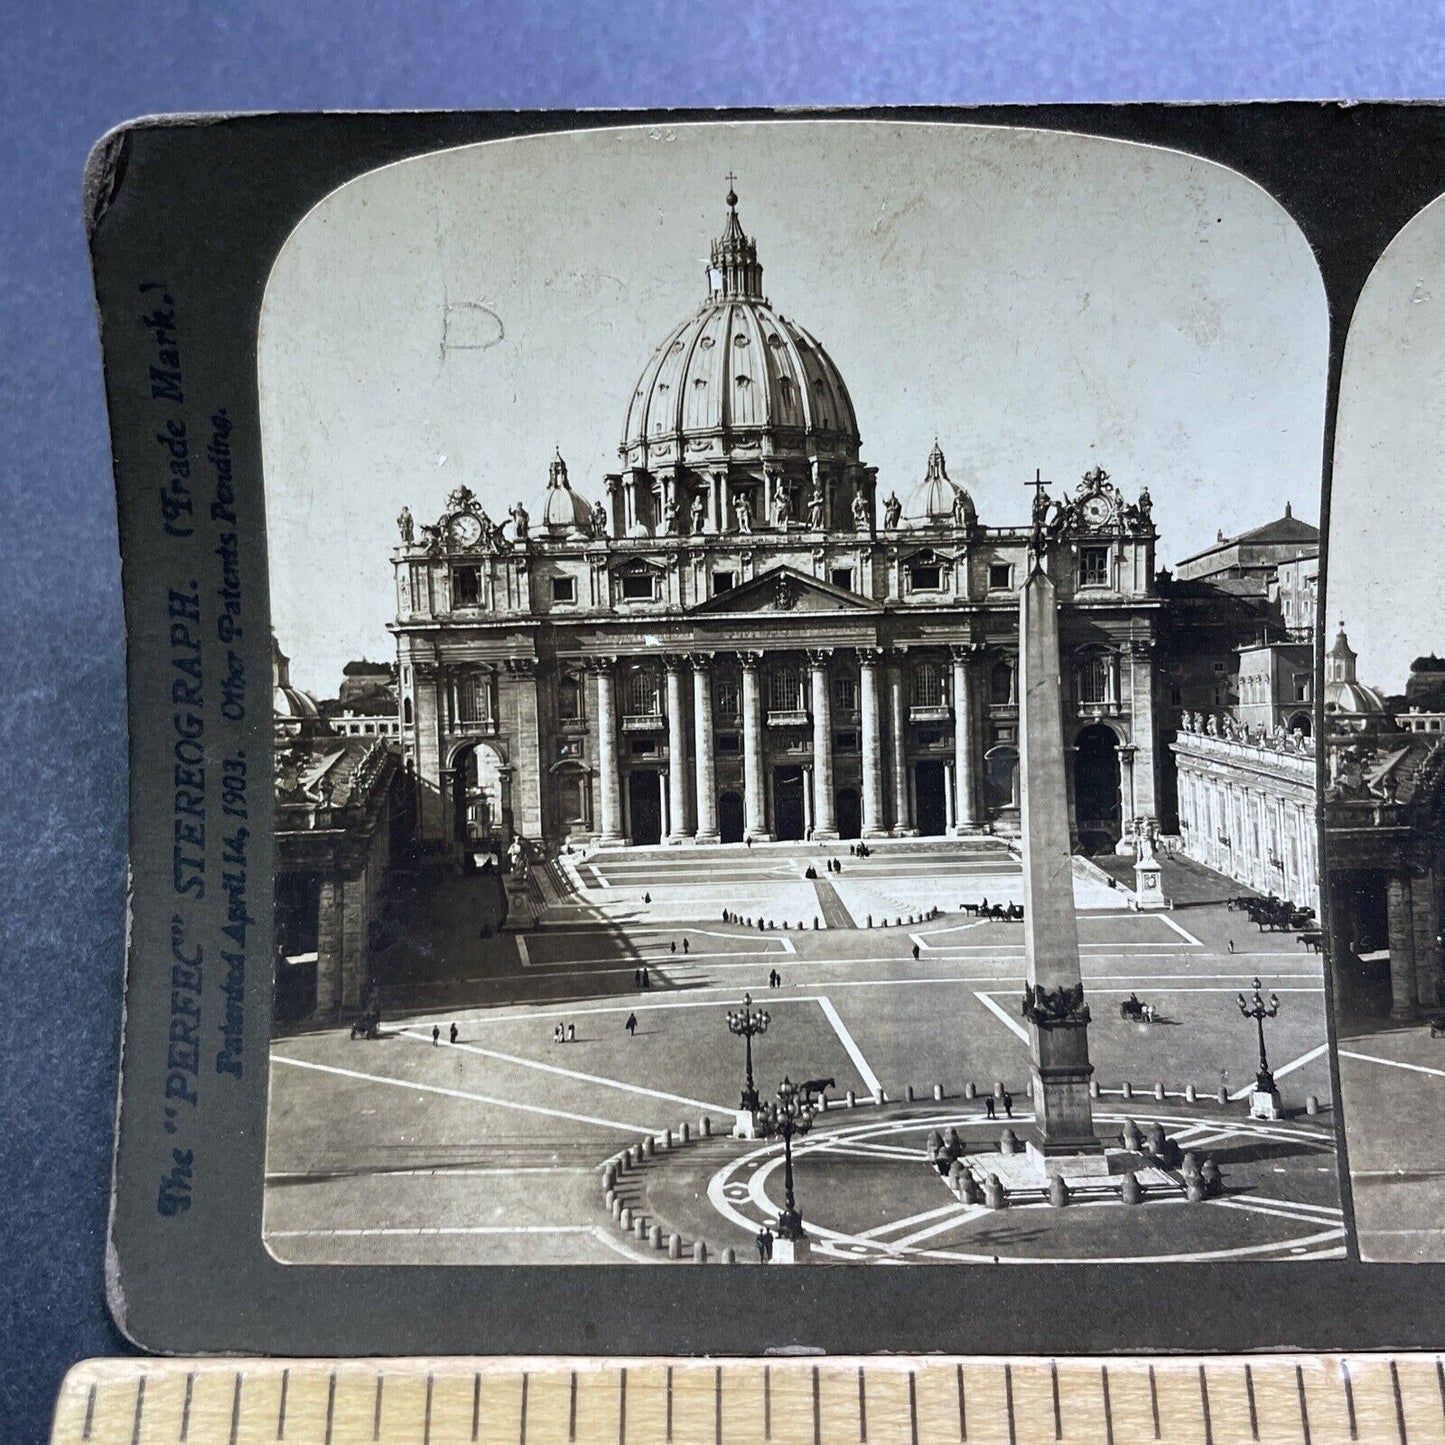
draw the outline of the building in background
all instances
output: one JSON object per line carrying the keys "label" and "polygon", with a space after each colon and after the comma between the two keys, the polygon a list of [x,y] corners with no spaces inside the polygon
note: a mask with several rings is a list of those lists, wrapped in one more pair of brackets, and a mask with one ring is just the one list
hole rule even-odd
{"label": "building in background", "polygon": [[[462,852],[519,836],[546,849],[587,842],[648,844],[1014,831],[1018,818],[1017,599],[1032,529],[984,525],[967,490],[952,481],[936,440],[914,480],[881,479],[863,460],[859,427],[845,381],[819,340],[765,297],[758,253],[729,192],[725,230],[713,245],[700,306],[668,333],[623,401],[622,470],[606,476],[597,501],[578,494],[559,455],[534,516],[519,502],[500,525],[460,486],[433,523],[419,527],[404,508],[394,557],[401,742],[418,784],[418,828],[425,843]],[[1155,655],[1161,603],[1155,583],[1155,533],[1148,490],[1130,502],[1096,466],[1070,494],[1052,501],[1039,483],[1034,520],[1056,536],[1074,835],[1087,850],[1127,848],[1137,821],[1158,819]]]}

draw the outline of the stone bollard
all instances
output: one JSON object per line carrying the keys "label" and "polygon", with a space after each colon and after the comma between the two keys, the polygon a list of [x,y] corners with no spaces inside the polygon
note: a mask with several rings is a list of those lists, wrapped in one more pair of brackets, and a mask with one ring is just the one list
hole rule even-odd
{"label": "stone bollard", "polygon": [[605,1168],[603,1172],[603,1178],[604,1188],[609,1190],[613,1188],[617,1181],[617,1168],[615,1164],[609,1163]]}
{"label": "stone bollard", "polygon": [[964,1152],[961,1137],[955,1126],[950,1126],[945,1137],[945,1143],[950,1153],[956,1155]]}
{"label": "stone bollard", "polygon": [[1305,1111],[1308,1116],[1317,1116],[1320,1111],[1319,1099],[1313,1095],[1307,1095],[1305,1102]]}
{"label": "stone bollard", "polygon": [[915,1102],[915,1093],[914,1086],[910,1084],[911,1085],[906,1086],[906,1102],[911,1103]]}
{"label": "stone bollard", "polygon": [[819,1096],[818,1103],[818,1108],[820,1112],[827,1112],[830,1107],[830,1101],[826,1092]]}
{"label": "stone bollard", "polygon": [[998,1210],[1006,1207],[1006,1195],[1002,1184],[996,1175],[990,1173],[986,1177],[983,1189],[983,1201],[986,1207],[992,1210]]}
{"label": "stone bollard", "polygon": [[674,1140],[671,1128],[664,1130],[658,1141],[657,1147],[662,1151],[669,1151],[673,1146]]}
{"label": "stone bollard", "polygon": [[1156,1121],[1150,1126],[1149,1135],[1149,1151],[1160,1156],[1165,1154],[1168,1146],[1166,1134],[1162,1124]]}
{"label": "stone bollard", "polygon": [[691,1140],[691,1134],[690,1125],[685,1121],[680,1124],[678,1137],[680,1144],[687,1145]]}
{"label": "stone bollard", "polygon": [[1135,1173],[1131,1171],[1123,1176],[1121,1191],[1122,1202],[1127,1205],[1137,1205],[1142,1202],[1143,1190]]}
{"label": "stone bollard", "polygon": [[957,1192],[962,1186],[962,1181],[966,1171],[961,1159],[954,1158],[949,1165],[947,1179],[949,1186]]}
{"label": "stone bollard", "polygon": [[965,1099],[970,1100],[974,1100],[977,1095],[976,1085],[971,1080],[965,1084],[964,1095]]}
{"label": "stone bollard", "polygon": [[1121,1093],[1123,1098],[1127,1100],[1133,1098],[1132,1084],[1128,1081],[1124,1081],[1121,1086]]}
{"label": "stone bollard", "polygon": [[653,1224],[648,1231],[648,1242],[653,1249],[661,1250],[664,1246],[664,1234],[660,1224]]}
{"label": "stone bollard", "polygon": [[634,1220],[632,1208],[624,1206],[620,1211],[618,1218],[618,1223],[624,1232],[632,1232],[634,1225]]}
{"label": "stone bollard", "polygon": [[654,1140],[650,1136],[642,1142],[641,1149],[642,1159],[649,1159],[653,1157],[655,1149]]}
{"label": "stone bollard", "polygon": [[901,916],[895,918],[895,927],[902,926],[902,921]]}
{"label": "stone bollard", "polygon": [[880,1085],[877,1094],[876,1102],[880,1105],[888,1103],[886,1090]]}
{"label": "stone bollard", "polygon": [[671,1260],[681,1260],[681,1247],[682,1243],[680,1234],[674,1233],[669,1236],[667,1248],[668,1258]]}
{"label": "stone bollard", "polygon": [[804,931],[804,925],[802,920],[799,920],[797,926],[797,931]]}
{"label": "stone bollard", "polygon": [[933,1099],[936,1101],[942,1101],[944,1097],[944,1092],[941,1084],[935,1083],[933,1087]]}
{"label": "stone bollard", "polygon": [[705,1264],[708,1262],[709,1252],[706,1242],[699,1240],[694,1245],[692,1258],[694,1263],[699,1264]]}
{"label": "stone bollard", "polygon": [[645,1243],[649,1237],[648,1225],[645,1217],[637,1216],[634,1222],[634,1233],[636,1238]]}
{"label": "stone bollard", "polygon": [[727,1265],[731,1265],[736,1263],[736,1254],[733,1247],[725,1247],[722,1251],[720,1257],[720,1263]]}
{"label": "stone bollard", "polygon": [[959,1192],[961,1202],[970,1205],[975,1205],[980,1202],[982,1195],[976,1180],[970,1171],[964,1169],[960,1175]]}
{"label": "stone bollard", "polygon": [[1000,1152],[1006,1155],[1012,1155],[1018,1153],[1018,1137],[1011,1128],[1006,1128],[1000,1137]]}
{"label": "stone bollard", "polygon": [[1205,1188],[1207,1194],[1213,1195],[1221,1192],[1223,1181],[1221,1171],[1213,1158],[1206,1158],[1200,1172],[1200,1178]]}
{"label": "stone bollard", "polygon": [[1192,1203],[1202,1202],[1206,1195],[1206,1189],[1201,1179],[1197,1176],[1186,1180],[1186,1199]]}
{"label": "stone bollard", "polygon": [[1217,1092],[1217,1101],[1221,1104],[1226,1104],[1230,1102],[1227,1087],[1221,1084]]}
{"label": "stone bollard", "polygon": [[760,932],[765,930],[765,925],[764,920],[760,917],[758,921],[758,929]]}
{"label": "stone bollard", "polygon": [[752,928],[752,921],[750,917],[744,920],[744,926],[748,928]]}
{"label": "stone bollard", "polygon": [[1097,1079],[1091,1077],[1089,1081],[1088,1090],[1090,1098],[1097,1099],[1100,1097],[1100,1086]]}
{"label": "stone bollard", "polygon": [[1050,1176],[1048,1190],[1049,1204],[1054,1207],[1064,1207],[1069,1203],[1070,1193],[1067,1183],[1062,1175],[1055,1174]]}
{"label": "stone bollard", "polygon": [[818,916],[815,916],[813,923],[813,928],[816,932],[820,927],[820,920]]}
{"label": "stone bollard", "polygon": [[1002,1081],[995,1081],[993,1088],[993,1094],[996,1099],[1001,1099],[1005,1091],[1005,1087]]}
{"label": "stone bollard", "polygon": [[1126,1149],[1135,1152],[1140,1151],[1142,1144],[1142,1136],[1137,1124],[1131,1119],[1127,1119],[1123,1129],[1123,1144]]}
{"label": "stone bollard", "polygon": [[608,1210],[612,1211],[618,1197],[614,1188],[608,1188],[604,1193],[604,1203]]}
{"label": "stone bollard", "polygon": [[846,1093],[846,1107],[853,1108],[856,1104],[856,1096],[855,1091],[850,1089]]}
{"label": "stone bollard", "polygon": [[1156,1082],[1154,1089],[1154,1099],[1161,1101],[1165,1100],[1166,1096],[1165,1085],[1161,1082]]}
{"label": "stone bollard", "polygon": [[926,1143],[926,1157],[933,1158],[943,1149],[943,1136],[936,1130],[930,1130]]}
{"label": "stone bollard", "polygon": [[615,1196],[611,1206],[611,1213],[614,1221],[619,1221],[624,1207],[620,1197]]}
{"label": "stone bollard", "polygon": [[711,1135],[711,1121],[709,1116],[703,1116],[699,1121],[699,1133],[701,1138],[709,1138]]}
{"label": "stone bollard", "polygon": [[1197,1102],[1197,1091],[1193,1083],[1186,1084],[1185,1095],[1185,1102],[1192,1104]]}
{"label": "stone bollard", "polygon": [[873,926],[873,921],[871,913],[866,915],[866,926],[871,929]]}
{"label": "stone bollard", "polygon": [[1201,1164],[1196,1154],[1191,1150],[1184,1154],[1179,1170],[1186,1180],[1200,1176],[1201,1171]]}
{"label": "stone bollard", "polygon": [[1025,1083],[1024,1089],[1026,1097],[1033,1098],[1033,1081],[1030,1077]]}

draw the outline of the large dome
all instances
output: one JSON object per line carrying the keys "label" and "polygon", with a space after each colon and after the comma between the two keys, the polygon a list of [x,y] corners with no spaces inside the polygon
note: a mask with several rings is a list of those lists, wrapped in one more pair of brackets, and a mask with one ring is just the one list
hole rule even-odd
{"label": "large dome", "polygon": [[853,405],[840,372],[822,345],[801,326],[777,312],[762,292],[755,242],[743,232],[736,210],[737,196],[728,192],[729,216],[723,236],[714,242],[707,269],[708,296],[698,312],[673,329],[648,361],[630,399],[620,451],[626,466],[652,471],[705,465],[746,451],[764,460],[858,459],[860,440]]}

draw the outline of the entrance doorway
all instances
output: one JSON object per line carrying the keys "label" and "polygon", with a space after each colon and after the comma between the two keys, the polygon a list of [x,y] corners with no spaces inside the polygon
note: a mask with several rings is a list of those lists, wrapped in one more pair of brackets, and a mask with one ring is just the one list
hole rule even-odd
{"label": "entrance doorway", "polygon": [[860,799],[857,790],[846,788],[838,791],[835,796],[835,811],[837,828],[840,838],[845,840],[858,839],[861,835],[861,822]]}
{"label": "entrance doorway", "polygon": [[490,744],[478,743],[459,752],[452,762],[453,841],[469,853],[474,849],[497,845],[510,833],[511,823],[501,757]]}
{"label": "entrance doorway", "polygon": [[1120,796],[1120,768],[1117,737],[1112,729],[1100,722],[1081,730],[1075,741],[1074,778],[1075,812],[1080,839],[1087,834],[1101,835],[1091,841],[1096,850],[1106,837],[1111,848],[1122,835]]}
{"label": "entrance doorway", "polygon": [[630,813],[630,840],[635,845],[656,845],[662,840],[661,773],[649,771],[630,771],[628,779],[628,798]]}
{"label": "entrance doorway", "polygon": [[741,843],[744,839],[744,806],[742,797],[737,792],[729,791],[719,795],[717,806],[720,841],[724,843]]}
{"label": "entrance doorway", "polygon": [[804,778],[802,767],[781,767],[774,770],[774,807],[775,835],[778,840],[801,840],[804,836]]}
{"label": "entrance doorway", "polygon": [[915,763],[915,820],[918,833],[925,836],[940,836],[945,834],[947,824],[946,777],[945,766],[942,761],[928,760]]}

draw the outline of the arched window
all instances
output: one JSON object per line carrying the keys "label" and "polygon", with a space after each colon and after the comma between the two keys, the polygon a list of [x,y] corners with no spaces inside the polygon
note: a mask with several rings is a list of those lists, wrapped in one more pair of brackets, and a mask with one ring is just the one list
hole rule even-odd
{"label": "arched window", "polygon": [[630,672],[627,679],[626,702],[627,715],[642,717],[658,716],[661,712],[658,674],[655,670],[645,667],[638,667]]}
{"label": "arched window", "polygon": [[934,707],[947,704],[947,681],[944,670],[936,659],[924,658],[916,663],[913,670],[911,703],[915,706]]}
{"label": "arched window", "polygon": [[1011,705],[1014,701],[1014,668],[1011,660],[1004,658],[995,662],[989,671],[989,700],[992,705],[1003,706]]}
{"label": "arched window", "polygon": [[403,722],[405,726],[410,727],[413,722],[413,700],[409,694],[403,700]]}

